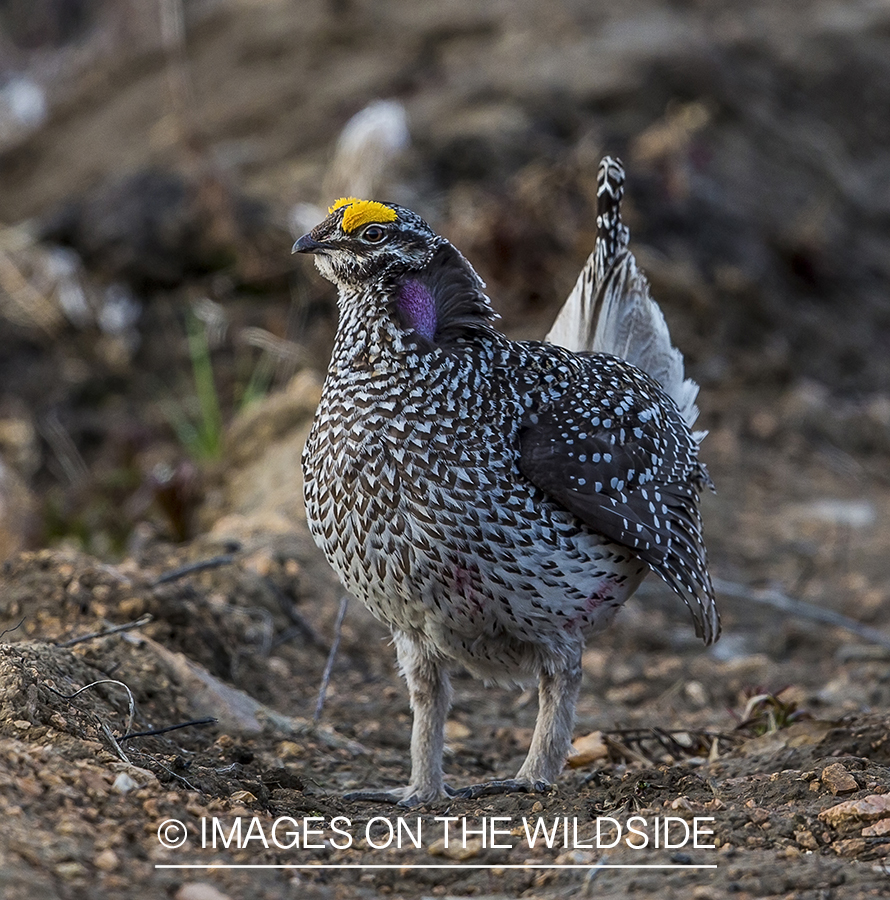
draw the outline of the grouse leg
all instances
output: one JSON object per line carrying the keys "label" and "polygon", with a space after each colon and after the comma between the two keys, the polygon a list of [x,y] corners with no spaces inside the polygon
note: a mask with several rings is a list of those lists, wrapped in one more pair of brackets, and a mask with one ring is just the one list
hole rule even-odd
{"label": "grouse leg", "polygon": [[539,682],[539,712],[529,752],[515,779],[495,781],[470,786],[455,792],[458,798],[471,799],[482,796],[512,792],[540,792],[548,790],[563,767],[571,746],[575,708],[582,677],[580,652],[554,672],[542,671]]}
{"label": "grouse leg", "polygon": [[426,654],[415,639],[405,633],[396,631],[394,637],[399,664],[408,686],[411,706],[414,716],[411,741],[411,779],[407,787],[390,791],[360,791],[345,795],[345,799],[395,803],[403,807],[416,806],[454,793],[443,781],[444,724],[453,699],[449,675],[438,661]]}

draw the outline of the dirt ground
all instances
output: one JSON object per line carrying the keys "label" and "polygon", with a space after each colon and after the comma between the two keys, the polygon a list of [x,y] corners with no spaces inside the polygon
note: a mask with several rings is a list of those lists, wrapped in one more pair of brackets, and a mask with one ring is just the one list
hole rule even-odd
{"label": "dirt ground", "polygon": [[[178,3],[0,3],[0,89],[25,73],[46,89],[47,118],[29,127],[9,125],[0,92],[0,612],[0,896],[11,899],[171,896],[177,900],[380,897],[877,897],[890,895],[890,262],[890,11],[871,1],[554,3],[195,0],[185,3],[185,48],[164,41],[159,12]],[[411,713],[386,632],[354,601],[348,605],[320,721],[313,721],[342,593],[304,528],[298,462],[336,321],[329,288],[290,254],[295,204],[327,202],[335,140],[350,116],[380,97],[404,104],[412,143],[379,177],[381,192],[420,211],[467,254],[486,280],[509,335],[541,337],[592,246],[595,164],[605,151],[625,159],[632,244],[701,390],[703,454],[719,492],[703,498],[706,533],[725,634],[706,650],[668,590],[651,578],[586,655],[575,733],[579,752],[550,793],[462,800],[409,810],[343,800],[345,791],[406,783]],[[454,787],[514,774],[524,756],[536,715],[534,692],[488,688],[458,672],[445,767]],[[634,815],[646,819],[650,846],[609,845]],[[383,847],[399,820],[422,844]],[[654,823],[669,817],[675,846],[654,846]],[[539,823],[559,826],[551,847],[527,835]],[[185,846],[165,849],[158,835],[177,837],[172,819],[186,826]],[[237,821],[252,840],[224,847]],[[698,847],[676,838],[699,822]]]}

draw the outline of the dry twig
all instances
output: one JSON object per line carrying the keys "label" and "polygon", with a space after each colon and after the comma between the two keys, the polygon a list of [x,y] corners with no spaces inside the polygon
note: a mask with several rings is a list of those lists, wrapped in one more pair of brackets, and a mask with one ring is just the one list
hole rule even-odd
{"label": "dry twig", "polygon": [[191,574],[231,564],[236,560],[236,554],[230,553],[184,565],[163,574],[150,583],[149,587],[157,587],[178,580]]}
{"label": "dry twig", "polygon": [[719,579],[714,579],[714,587],[718,593],[768,606],[788,615],[815,621],[844,629],[871,643],[890,649],[890,635],[834,611],[793,598],[777,590],[772,589],[756,590],[740,584]]}
{"label": "dry twig", "polygon": [[15,631],[22,626],[27,616],[23,616],[21,620],[15,625],[3,630],[0,634],[0,638],[7,634]]}
{"label": "dry twig", "polygon": [[177,730],[190,727],[214,724],[218,721],[213,717],[206,717],[201,719],[193,720],[173,725],[141,732],[126,733],[118,741],[119,745],[131,739],[162,735]]}
{"label": "dry twig", "polygon": [[71,701],[80,694],[87,690],[103,684],[113,684],[123,688],[127,692],[129,705],[129,711],[127,725],[125,733],[131,730],[135,716],[136,707],[134,695],[129,687],[125,683],[118,680],[110,679],[103,679],[91,683],[79,689],[72,694],[66,695],[54,688],[48,684],[45,685],[48,689],[66,701]]}
{"label": "dry twig", "polygon": [[313,718],[313,722],[318,722],[321,716],[322,711],[331,674],[340,641],[343,621],[345,616],[349,600],[348,596],[342,596],[335,626],[335,632],[329,655],[327,659]]}
{"label": "dry twig", "polygon": [[145,626],[153,620],[153,616],[148,613],[136,620],[109,628],[102,631],[86,634],[55,645],[64,648],[70,647],[83,642],[113,634],[122,632]]}

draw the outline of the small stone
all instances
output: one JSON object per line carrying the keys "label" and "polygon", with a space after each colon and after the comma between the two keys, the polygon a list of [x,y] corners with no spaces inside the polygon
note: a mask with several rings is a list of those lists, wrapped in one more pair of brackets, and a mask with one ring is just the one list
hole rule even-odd
{"label": "small stone", "polygon": [[693,704],[696,708],[704,708],[709,702],[706,690],[703,684],[698,681],[690,681],[684,687],[684,694]]}
{"label": "small stone", "polygon": [[822,772],[821,781],[833,794],[846,793],[858,790],[858,785],[855,779],[846,768],[843,764],[838,762],[828,765]]}
{"label": "small stone", "polygon": [[454,720],[449,720],[445,723],[444,732],[446,740],[450,742],[457,742],[465,740],[472,735],[472,731],[468,726],[461,722]]}
{"label": "small stone", "polygon": [[847,857],[857,856],[866,850],[867,844],[865,840],[861,838],[841,840],[834,845],[834,849],[839,855]]}
{"label": "small stone", "polygon": [[794,833],[795,839],[800,847],[806,850],[818,850],[818,844],[812,832],[808,830],[799,830]]}
{"label": "small stone", "polygon": [[142,616],[145,611],[145,600],[141,597],[132,597],[123,599],[119,604],[117,609],[121,615],[129,619],[135,620]]}
{"label": "small stone", "polygon": [[243,567],[253,572],[261,577],[268,577],[273,570],[275,562],[274,554],[267,548],[263,548],[244,558],[241,563]]}
{"label": "small stone", "polygon": [[303,757],[305,751],[303,746],[291,740],[284,740],[279,743],[276,748],[277,755],[283,759]]}
{"label": "small stone", "polygon": [[863,829],[861,833],[862,837],[867,837],[882,836],[890,834],[890,818],[886,818],[880,820],[873,825]]}
{"label": "small stone", "polygon": [[83,877],[88,873],[86,869],[81,863],[74,861],[68,861],[57,864],[54,868],[55,873],[64,880],[71,880]]}
{"label": "small stone", "polygon": [[95,867],[103,871],[109,872],[115,870],[119,865],[119,860],[114,851],[109,848],[102,851],[94,858],[93,863]]}
{"label": "small stone", "polygon": [[430,846],[429,851],[430,855],[437,856],[441,856],[456,860],[466,860],[478,856],[484,848],[483,844],[481,839],[476,838],[468,840],[465,844],[458,843],[452,838],[446,848],[444,839],[440,839],[436,841]]}
{"label": "small stone", "polygon": [[877,820],[887,817],[890,812],[890,795],[883,795],[873,794],[858,800],[849,800],[824,810],[817,817],[832,827],[837,828],[855,819],[868,821]]}
{"label": "small stone", "polygon": [[202,882],[196,882],[182,885],[175,895],[175,900],[230,900],[229,895],[222,893],[217,888],[210,884]]}
{"label": "small stone", "polygon": [[138,788],[139,784],[129,775],[125,772],[120,772],[116,777],[111,788],[115,793],[126,794],[132,790]]}
{"label": "small stone", "polygon": [[601,855],[599,851],[595,851],[578,849],[570,849],[558,855],[555,860],[555,865],[590,866],[597,862]]}
{"label": "small stone", "polygon": [[605,742],[601,731],[595,731],[577,738],[572,745],[575,753],[568,758],[568,765],[573,768],[579,768],[601,759],[607,758],[609,753],[608,747]]}

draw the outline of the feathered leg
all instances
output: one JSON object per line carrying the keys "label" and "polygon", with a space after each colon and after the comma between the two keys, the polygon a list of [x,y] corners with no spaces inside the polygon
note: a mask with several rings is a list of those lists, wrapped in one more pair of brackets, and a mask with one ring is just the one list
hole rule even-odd
{"label": "feathered leg", "polygon": [[552,783],[563,768],[571,746],[575,710],[582,677],[581,665],[579,656],[564,668],[552,673],[542,672],[539,684],[539,709],[537,721],[528,755],[517,775],[517,779],[532,784],[537,782]]}
{"label": "feathered leg", "polygon": [[575,710],[582,677],[580,653],[576,657],[554,672],[542,672],[539,682],[539,710],[531,745],[525,761],[514,779],[477,784],[456,792],[457,797],[470,798],[516,791],[534,792],[547,790],[560,773],[570,750]]}
{"label": "feathered leg", "polygon": [[411,706],[414,715],[411,743],[411,778],[407,787],[390,791],[361,791],[347,794],[346,799],[396,803],[404,807],[419,805],[454,793],[443,781],[444,724],[451,705],[452,691],[447,671],[437,661],[430,658],[413,638],[401,632],[395,632],[394,638],[399,664],[408,686]]}

